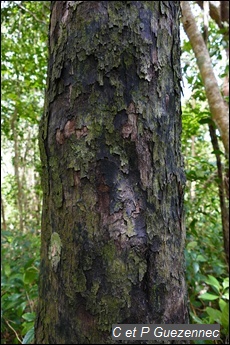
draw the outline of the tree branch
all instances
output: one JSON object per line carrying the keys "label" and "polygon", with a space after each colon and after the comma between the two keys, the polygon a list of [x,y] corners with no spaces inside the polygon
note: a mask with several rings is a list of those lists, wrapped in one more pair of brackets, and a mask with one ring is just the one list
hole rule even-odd
{"label": "tree branch", "polygon": [[[223,27],[221,19],[220,7],[215,6],[212,2],[209,2],[210,10],[210,15],[211,17],[216,23],[219,27],[220,28],[222,28]],[[204,1],[196,1],[196,3],[201,7],[199,8],[204,9]]]}
{"label": "tree branch", "polygon": [[221,0],[220,5],[221,21],[224,22],[230,23],[229,22],[229,1],[222,1]]}
{"label": "tree branch", "polygon": [[42,25],[47,25],[47,24],[46,22],[41,20],[38,18],[37,17],[33,12],[29,10],[19,3],[14,1],[13,2],[14,4],[18,6],[18,7],[26,12],[27,12],[38,22],[44,24]]}
{"label": "tree branch", "polygon": [[197,64],[199,68],[202,80],[203,81],[212,117],[212,118],[220,132],[227,156],[229,156],[229,113],[228,108],[223,99],[221,95],[217,81],[213,71],[211,60],[206,46],[203,38],[197,26],[191,10],[190,5],[188,1],[181,1],[182,15],[182,21],[184,29],[189,39],[197,61]]}

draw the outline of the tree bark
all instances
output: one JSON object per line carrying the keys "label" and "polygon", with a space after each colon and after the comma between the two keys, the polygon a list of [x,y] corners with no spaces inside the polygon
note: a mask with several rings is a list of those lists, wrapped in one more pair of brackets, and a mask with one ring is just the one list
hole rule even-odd
{"label": "tree bark", "polygon": [[[220,206],[222,223],[223,241],[223,245],[226,258],[226,262],[229,268],[229,209],[227,205],[228,199],[227,201],[227,196],[225,192],[224,179],[224,174],[222,166],[220,154],[219,155],[220,150],[216,133],[216,130],[213,124],[209,124],[209,130],[212,144],[214,152],[215,152],[217,167],[217,171],[218,179],[217,181],[219,193]],[[226,177],[227,179],[227,174]]]}
{"label": "tree bark", "polygon": [[5,215],[5,209],[3,200],[2,195],[1,193],[1,214],[2,220],[1,225],[2,223],[2,229],[5,231],[7,229],[7,225]]}
{"label": "tree bark", "polygon": [[42,226],[41,267],[38,309],[35,331],[37,344],[90,344],[112,343],[111,330],[113,323],[187,323],[188,319],[184,269],[184,252],[185,232],[183,216],[183,196],[185,180],[180,144],[181,127],[180,84],[179,1],[53,1],[49,37],[49,63],[45,110],[40,129],[40,145],[43,170],[43,188],[44,192]]}
{"label": "tree bark", "polygon": [[[209,0],[210,14],[211,18],[214,20],[221,30],[223,27],[221,19],[221,15],[220,6],[216,6],[210,1]],[[196,1],[196,2],[200,7],[203,11],[204,7],[204,1]]]}
{"label": "tree bark", "polygon": [[18,138],[17,121],[18,113],[16,107],[15,110],[11,120],[11,127],[13,140],[14,156],[13,167],[14,165],[14,174],[17,187],[17,200],[18,214],[20,230],[21,234],[23,234],[24,230],[24,223],[23,218],[24,210],[23,208],[24,204],[23,191],[21,180],[20,171],[20,150],[18,146]]}

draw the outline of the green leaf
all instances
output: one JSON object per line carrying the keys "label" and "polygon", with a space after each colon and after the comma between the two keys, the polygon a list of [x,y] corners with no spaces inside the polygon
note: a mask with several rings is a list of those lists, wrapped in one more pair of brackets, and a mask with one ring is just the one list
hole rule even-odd
{"label": "green leaf", "polygon": [[228,277],[224,279],[222,284],[224,289],[224,290],[229,287],[229,277]]}
{"label": "green leaf", "polygon": [[213,276],[209,275],[207,276],[209,277],[204,280],[206,284],[210,285],[216,289],[218,293],[219,291],[220,293],[221,286],[217,279]]}
{"label": "green leaf", "polygon": [[191,312],[190,311],[190,315],[194,321],[198,324],[203,324],[203,320],[201,320],[198,316]]}
{"label": "green leaf", "polygon": [[29,344],[33,342],[34,338],[34,327],[32,327],[32,328],[28,330],[28,331],[23,339],[22,344]]}
{"label": "green leaf", "polygon": [[28,334],[27,333],[32,327],[34,327],[34,321],[32,322],[28,322],[26,321],[22,323],[23,328],[22,331],[22,335]]}
{"label": "green leaf", "polygon": [[37,279],[38,273],[37,269],[33,267],[29,267],[24,274],[23,278],[24,284],[29,284],[33,283]]}
{"label": "green leaf", "polygon": [[11,274],[9,278],[10,278],[11,285],[12,283],[13,285],[14,281],[17,281],[17,284],[20,280],[22,284],[23,280],[23,275],[21,273],[17,273],[15,274]]}
{"label": "green leaf", "polygon": [[35,260],[35,258],[33,258],[31,259],[26,262],[25,263],[24,268],[25,270],[32,267]]}
{"label": "green leaf", "polygon": [[30,312],[32,313],[26,313],[22,315],[22,318],[29,322],[34,321],[35,320],[35,316],[36,316],[35,312]]}
{"label": "green leaf", "polygon": [[192,241],[188,243],[186,247],[188,251],[190,249],[195,249],[193,248],[197,247],[197,241]]}
{"label": "green leaf", "polygon": [[222,295],[222,298],[229,300],[229,292],[228,291],[226,292]]}
{"label": "green leaf", "polygon": [[210,153],[217,155],[215,154],[220,155],[226,156],[225,155],[225,153],[223,151],[219,150],[214,150]]}
{"label": "green leaf", "polygon": [[221,318],[222,314],[221,311],[218,310],[210,307],[206,307],[205,311],[206,311],[210,318],[210,323],[213,323],[214,321],[218,323],[221,323]]}
{"label": "green leaf", "polygon": [[198,262],[194,262],[193,264],[193,268],[195,275],[199,270],[199,263]]}
{"label": "green leaf", "polygon": [[[26,302],[22,302],[22,295],[20,294],[16,294],[9,296],[7,300],[4,300],[4,306],[3,304],[2,308],[4,312],[11,309],[13,310],[17,310],[22,312],[25,307],[27,303]],[[15,295],[19,295],[18,296],[15,300]]]}
{"label": "green leaf", "polygon": [[[196,224],[198,220],[195,218],[190,222],[189,227],[190,230],[191,228],[191,232],[196,236],[197,235],[196,228]],[[197,241],[193,241],[189,242],[191,243],[195,242],[196,244],[193,248],[195,248],[197,246]]]}
{"label": "green leaf", "polygon": [[209,124],[213,124],[213,119],[212,121],[211,117],[207,117],[205,118],[204,118],[198,121],[200,124],[204,124],[208,123]]}
{"label": "green leaf", "polygon": [[195,174],[196,174],[197,179],[202,178],[206,177],[205,176],[205,172],[200,170],[197,170]]}
{"label": "green leaf", "polygon": [[210,301],[215,300],[219,298],[219,296],[208,293],[205,293],[197,297],[203,300],[205,300]]}
{"label": "green leaf", "polygon": [[10,276],[11,270],[11,268],[9,264],[5,264],[4,267],[4,272],[7,277]]}
{"label": "green leaf", "polygon": [[26,308],[28,304],[28,302],[27,301],[23,301],[17,308],[17,313],[18,315],[22,315],[22,314]]}
{"label": "green leaf", "polygon": [[226,329],[230,328],[229,327],[229,304],[227,303],[222,312],[221,319],[221,323],[224,327]]}
{"label": "green leaf", "polygon": [[219,302],[219,306],[221,311],[223,311],[223,310],[225,307],[227,303],[228,302],[226,302],[222,299],[220,299]]}
{"label": "green leaf", "polygon": [[199,254],[196,259],[197,261],[201,262],[205,262],[208,260],[205,259],[203,255]]}

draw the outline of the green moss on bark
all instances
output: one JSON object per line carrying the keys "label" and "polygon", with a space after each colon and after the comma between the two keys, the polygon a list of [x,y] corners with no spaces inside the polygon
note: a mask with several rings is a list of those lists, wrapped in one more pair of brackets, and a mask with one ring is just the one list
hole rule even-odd
{"label": "green moss on bark", "polygon": [[[54,2],[51,19],[49,71],[49,79],[46,97],[46,108],[42,122],[40,140],[42,164],[44,171],[44,200],[42,234],[41,276],[38,319],[36,329],[36,342],[41,343],[113,343],[110,332],[112,323],[182,323],[187,321],[184,284],[182,208],[184,178],[181,160],[179,139],[181,128],[180,120],[179,69],[179,2],[112,1],[87,2]],[[60,256],[55,272],[49,272],[48,255],[51,232],[57,233],[62,243]]]}

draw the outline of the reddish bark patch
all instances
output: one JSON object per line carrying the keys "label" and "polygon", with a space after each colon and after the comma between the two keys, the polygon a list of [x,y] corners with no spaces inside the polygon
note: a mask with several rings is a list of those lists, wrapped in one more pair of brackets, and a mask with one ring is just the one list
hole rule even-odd
{"label": "reddish bark patch", "polygon": [[80,172],[78,171],[74,171],[74,185],[76,186],[80,186],[81,184]]}
{"label": "reddish bark patch", "polygon": [[132,101],[126,111],[128,118],[127,122],[122,126],[121,133],[124,138],[131,138],[131,141],[135,142],[136,149],[138,160],[138,166],[140,174],[141,181],[145,189],[148,187],[152,177],[152,163],[151,152],[149,147],[149,143],[152,139],[150,133],[146,131],[143,136],[139,135],[138,137],[137,120],[137,111],[134,103]]}
{"label": "reddish bark patch", "polygon": [[59,129],[57,129],[56,134],[56,140],[61,146],[63,144],[65,140],[63,132]]}
{"label": "reddish bark patch", "polygon": [[140,137],[136,142],[136,148],[138,155],[138,166],[139,168],[141,181],[145,189],[146,188],[147,188],[151,182],[152,178],[152,159],[150,149],[149,150],[148,138],[142,137]]}
{"label": "reddish bark patch", "polygon": [[83,334],[87,336],[96,326],[96,322],[94,317],[86,310],[84,306],[80,305],[77,309],[76,311],[76,315],[79,321],[80,319],[81,321],[81,330]]}
{"label": "reddish bark patch", "polygon": [[75,119],[71,120],[67,121],[67,122],[64,128],[64,134],[65,138],[69,138],[71,135],[75,133],[76,125]]}
{"label": "reddish bark patch", "polygon": [[62,145],[64,143],[65,139],[70,137],[72,134],[76,135],[77,139],[79,139],[82,137],[83,137],[87,136],[88,132],[88,130],[87,126],[83,126],[79,129],[76,129],[76,124],[74,119],[67,121],[67,122],[65,126],[63,131],[62,131],[59,129],[57,129],[56,134],[56,141],[60,144]]}
{"label": "reddish bark patch", "polygon": [[128,138],[131,134],[131,140],[134,141],[137,137],[137,120],[136,109],[134,103],[131,102],[126,112],[127,112],[128,117],[128,121],[123,125],[122,130],[122,134],[123,138]]}
{"label": "reddish bark patch", "polygon": [[109,190],[109,186],[104,184],[100,184],[98,187],[98,191],[104,193],[108,192]]}

